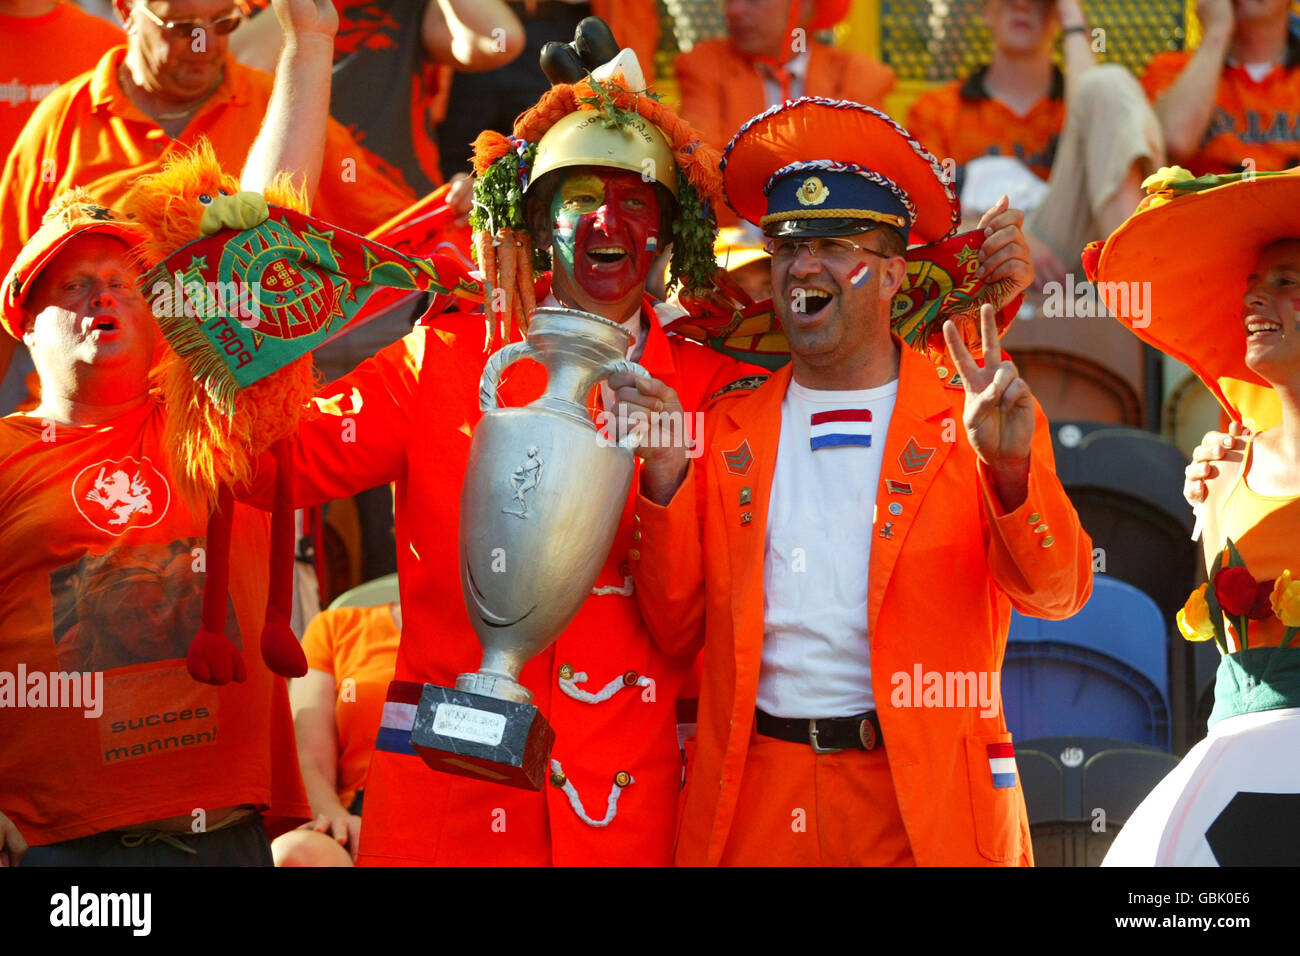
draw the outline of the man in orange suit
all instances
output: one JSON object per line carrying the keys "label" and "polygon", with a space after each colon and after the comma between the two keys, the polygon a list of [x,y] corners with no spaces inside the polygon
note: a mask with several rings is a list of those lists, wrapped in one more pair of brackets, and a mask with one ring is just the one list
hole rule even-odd
{"label": "man in orange suit", "polygon": [[[774,304],[791,346],[792,362],[753,393],[718,398],[707,417],[703,454],[693,462],[678,449],[645,449],[637,513],[640,558],[631,563],[645,621],[661,647],[686,653],[704,645],[698,732],[690,763],[675,860],[680,864],[1028,865],[1033,862],[1027,817],[997,684],[1011,609],[1057,619],[1076,612],[1091,594],[1091,543],[1055,475],[1047,423],[1028,386],[1002,354],[991,307],[981,317],[985,363],[978,365],[951,324],[944,328],[952,368],[936,366],[889,332],[890,303],[904,279],[906,239],[936,240],[950,231],[957,205],[934,159],[884,114],[854,104],[807,101],[772,111],[741,129],[724,156],[726,192],[739,216],[764,227],[773,259]],[[626,409],[647,413],[676,403],[667,387],[643,379],[618,391]]]}
{"label": "man in orange suit", "polygon": [[729,0],[725,5],[728,36],[703,42],[676,58],[674,67],[679,84],[683,115],[703,133],[707,141],[721,148],[746,120],[773,105],[805,95],[827,96],[882,107],[885,95],[894,87],[895,76],[888,67],[861,54],[831,47],[813,40],[808,34],[832,27],[844,19],[850,7],[848,0]]}

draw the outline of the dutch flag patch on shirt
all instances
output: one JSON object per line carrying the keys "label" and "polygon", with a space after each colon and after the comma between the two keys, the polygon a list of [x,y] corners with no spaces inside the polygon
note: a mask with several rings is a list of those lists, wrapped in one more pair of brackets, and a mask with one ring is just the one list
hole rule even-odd
{"label": "dutch flag patch on shirt", "polygon": [[850,446],[871,447],[871,426],[872,416],[869,409],[841,409],[813,413],[810,417],[810,444],[813,451],[829,447]]}
{"label": "dutch flag patch on shirt", "polygon": [[988,758],[993,781],[994,788],[1013,788],[1016,784],[1016,766],[1014,756],[1013,744],[1008,742],[987,745]]}

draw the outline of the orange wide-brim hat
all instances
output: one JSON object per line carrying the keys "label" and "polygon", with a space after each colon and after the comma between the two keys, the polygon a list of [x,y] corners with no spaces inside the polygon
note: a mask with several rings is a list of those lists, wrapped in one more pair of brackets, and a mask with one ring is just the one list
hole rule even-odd
{"label": "orange wide-brim hat", "polygon": [[[746,122],[725,148],[722,162],[724,194],[729,205],[745,220],[763,227],[779,217],[789,219],[806,213],[810,222],[822,214],[843,210],[845,220],[893,217],[905,211],[913,242],[935,242],[953,233],[960,221],[960,204],[937,159],[901,126],[881,111],[857,103],[820,97],[805,97],[775,106]],[[846,200],[839,200],[841,183]]]}
{"label": "orange wide-brim hat", "polygon": [[[1113,315],[1147,343],[1186,364],[1202,380],[1233,419],[1267,428],[1276,418],[1276,399],[1268,383],[1245,365],[1246,337],[1242,316],[1247,282],[1264,248],[1282,239],[1300,239],[1300,171],[1194,178],[1175,166],[1152,175],[1144,184],[1149,193],[1132,216],[1103,243],[1093,243],[1084,254],[1084,267]],[[1134,294],[1142,296],[1143,309],[1134,308]]]}

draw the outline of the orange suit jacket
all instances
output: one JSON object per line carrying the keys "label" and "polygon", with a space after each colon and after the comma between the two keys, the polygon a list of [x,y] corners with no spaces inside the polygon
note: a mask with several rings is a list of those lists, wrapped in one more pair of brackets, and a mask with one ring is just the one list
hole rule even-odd
{"label": "orange suit jacket", "polygon": [[[873,690],[901,814],[915,859],[919,865],[1032,865],[1032,854],[1026,810],[1018,776],[1014,788],[994,788],[987,745],[1011,742],[999,700],[991,716],[951,699],[923,707],[920,692],[901,693],[909,681],[935,671],[942,675],[1000,673],[1012,605],[1026,614],[1058,619],[1075,613],[1092,593],[1091,543],[1055,474],[1047,421],[1037,405],[1028,498],[1013,512],[1002,514],[962,425],[964,391],[941,380],[930,360],[902,345],[898,398],[886,436],[871,554],[868,610]],[[685,482],[666,508],[638,496],[639,560],[632,562],[638,597],[650,633],[670,655],[704,644],[698,730],[690,762],[675,856],[680,865],[717,864],[732,824],[753,723],[764,631],[764,555],[768,507],[780,432],[782,400],[792,375],[788,365],[754,393],[717,400],[707,416],[703,456],[692,462]]]}
{"label": "orange suit jacket", "polygon": [[[673,63],[680,90],[682,116],[699,129],[707,143],[723,148],[744,123],[767,108],[762,76],[753,64],[724,39],[700,42],[688,53],[680,54]],[[888,66],[859,53],[810,42],[808,65],[804,90],[806,94],[848,100],[883,109],[885,95],[894,87],[895,75]]]}

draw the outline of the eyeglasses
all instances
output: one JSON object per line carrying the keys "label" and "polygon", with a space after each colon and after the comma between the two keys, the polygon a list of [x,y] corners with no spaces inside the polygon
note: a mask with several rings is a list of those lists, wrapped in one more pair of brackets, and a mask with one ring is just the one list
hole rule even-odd
{"label": "eyeglasses", "polygon": [[812,258],[827,261],[845,261],[852,257],[855,252],[865,252],[884,259],[892,258],[890,255],[876,251],[846,238],[838,237],[823,237],[799,239],[788,237],[769,239],[764,243],[763,249],[776,260],[785,261],[792,260],[796,257],[801,246],[806,246]]}
{"label": "eyeglasses", "polygon": [[163,20],[143,3],[139,3],[133,8],[143,11],[156,25],[169,34],[174,39],[188,40],[195,36],[196,31],[210,29],[217,35],[229,35],[244,22],[244,15],[237,10],[230,14],[221,17],[210,19]]}

